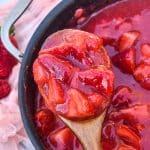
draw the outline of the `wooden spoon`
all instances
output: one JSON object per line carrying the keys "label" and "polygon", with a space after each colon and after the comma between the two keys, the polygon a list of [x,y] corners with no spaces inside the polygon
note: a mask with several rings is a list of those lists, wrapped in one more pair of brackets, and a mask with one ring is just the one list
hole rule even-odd
{"label": "wooden spoon", "polygon": [[84,149],[85,150],[99,150],[103,149],[101,147],[100,140],[101,142],[101,131],[102,125],[105,115],[106,111],[103,112],[103,113],[96,118],[84,121],[73,121],[65,118],[61,116],[59,116],[62,120],[74,133],[78,138],[80,141]]}
{"label": "wooden spoon", "polygon": [[[63,29],[65,30],[58,31],[49,36],[45,42],[44,42],[41,52],[40,50],[40,55],[50,53],[48,52],[52,50],[50,48],[56,47],[62,45],[72,45],[77,48],[80,48],[80,50],[85,51],[85,49],[89,46],[93,46],[92,48],[100,51],[100,59],[101,63],[99,62],[100,64],[104,65],[109,68],[111,68],[111,62],[109,57],[105,49],[102,45],[102,42],[100,38],[95,35],[89,33],[84,31],[81,31],[73,29]],[[105,110],[102,114],[97,117],[96,118],[83,121],[76,121],[70,120],[59,115],[60,119],[71,129],[78,138],[83,146],[84,150],[102,150],[100,142],[101,140],[101,132],[102,124],[105,116],[106,108]],[[43,93],[43,97],[49,101],[49,98],[48,100],[46,95],[45,98]],[[94,46],[97,44],[95,44],[96,42],[99,43],[98,46]],[[92,44],[90,45],[89,43],[91,42]],[[94,40],[94,42],[91,41]],[[98,48],[99,45],[99,50]]]}
{"label": "wooden spoon", "polygon": [[[103,112],[103,113],[96,118],[84,121],[73,121],[65,118],[61,116],[59,116],[62,120],[74,133],[78,138],[83,146],[84,149],[87,150],[102,150],[100,142],[101,140],[101,131],[102,125],[105,115],[106,111]],[[49,36],[43,45],[42,49],[47,49],[53,47],[58,46],[63,43],[70,43],[74,45],[78,46],[84,50],[85,42],[86,41],[85,39],[80,37],[83,33],[83,32],[87,34],[85,31],[81,31],[69,29],[63,29],[65,30],[58,31]],[[109,57],[104,47],[102,45],[101,50],[101,58],[102,60],[109,69],[111,66],[110,58]],[[93,36],[91,35],[90,35],[91,37]]]}

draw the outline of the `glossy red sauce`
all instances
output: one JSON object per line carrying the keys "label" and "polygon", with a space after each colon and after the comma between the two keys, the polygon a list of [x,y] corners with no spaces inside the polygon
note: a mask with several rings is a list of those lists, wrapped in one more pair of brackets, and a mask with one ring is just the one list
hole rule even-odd
{"label": "glossy red sauce", "polygon": [[[113,65],[113,70],[115,74],[115,89],[114,94],[112,97],[112,102],[108,109],[105,119],[102,130],[102,138],[101,142],[104,150],[110,150],[114,149],[119,150],[141,150],[139,149],[149,150],[150,144],[150,97],[150,93],[149,89],[143,88],[135,79],[132,74],[123,73],[119,68]],[[140,36],[138,40],[134,45],[136,56],[136,68],[141,62],[142,56],[141,52],[141,48],[142,44],[148,43],[150,44],[150,0],[124,0],[124,1],[116,3],[97,12],[92,14],[92,16],[88,19],[86,23],[78,25],[77,24],[77,28],[93,33],[103,38],[110,39],[114,39],[107,43],[105,47],[108,52],[110,57],[112,57],[119,53],[115,46],[111,46],[113,40],[116,44],[120,37],[120,36],[126,32],[136,30],[140,32]],[[82,147],[77,139],[73,134],[71,130],[66,127],[63,122],[51,113],[46,107],[43,102],[42,98],[38,98],[36,121],[37,128],[40,135],[47,148],[51,148],[57,150],[78,150],[82,149]],[[41,119],[40,118],[41,115],[46,116]],[[48,123],[51,126],[47,126]]]}
{"label": "glossy red sauce", "polygon": [[[132,74],[128,74],[124,73],[117,67],[113,65],[113,69],[115,73],[115,92],[113,97],[112,102],[108,110],[105,120],[103,124],[102,135],[102,143],[103,149],[111,150],[112,149],[140,149],[149,150],[150,144],[149,140],[150,138],[150,105],[150,90],[143,88],[135,79]],[[140,63],[142,55],[141,52],[141,46],[146,43],[150,43],[150,30],[149,26],[150,22],[150,1],[146,0],[125,0],[127,1],[120,2],[110,6],[92,15],[88,22],[81,28],[84,30],[93,33],[102,37],[107,37],[112,38],[118,41],[119,37],[124,33],[132,30],[136,30],[141,33],[140,38],[134,46],[136,50],[136,66]],[[107,45],[106,48],[108,51],[110,57],[115,55],[119,52],[113,46]]]}

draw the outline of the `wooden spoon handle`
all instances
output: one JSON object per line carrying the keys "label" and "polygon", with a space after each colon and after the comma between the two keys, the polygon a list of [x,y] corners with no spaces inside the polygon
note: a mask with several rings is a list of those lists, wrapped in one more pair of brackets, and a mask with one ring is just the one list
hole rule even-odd
{"label": "wooden spoon handle", "polygon": [[84,150],[101,150],[101,144],[100,146],[101,136],[101,131],[103,120],[104,120],[105,112],[103,112],[100,116],[94,119],[89,120],[85,121],[71,121],[65,118],[61,117],[60,117],[68,126],[73,131],[80,141],[83,146]]}

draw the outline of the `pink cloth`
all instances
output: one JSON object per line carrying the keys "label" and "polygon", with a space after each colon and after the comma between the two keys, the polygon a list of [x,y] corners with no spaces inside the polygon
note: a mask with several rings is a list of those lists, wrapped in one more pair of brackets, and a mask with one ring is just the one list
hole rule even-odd
{"label": "pink cloth", "polygon": [[[11,85],[11,89],[12,89],[10,93],[7,97],[2,99],[0,102],[0,150],[33,150],[34,148],[32,145],[25,132],[21,118],[18,103],[18,78],[20,66],[20,64],[17,64],[13,69],[13,70],[9,78],[9,82]],[[33,0],[32,4],[31,5],[21,18],[16,22],[15,27],[15,36],[17,40],[19,47],[19,48],[23,53],[32,35],[37,27],[43,19],[54,6],[58,4],[61,0]],[[4,20],[4,19],[13,7],[17,1],[18,0],[11,0],[13,1],[6,5],[0,5],[0,24],[1,26]]]}

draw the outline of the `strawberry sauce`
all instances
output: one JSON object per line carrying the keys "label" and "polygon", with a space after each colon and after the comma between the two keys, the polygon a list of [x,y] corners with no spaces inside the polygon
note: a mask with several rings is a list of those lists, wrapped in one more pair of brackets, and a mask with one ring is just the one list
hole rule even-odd
{"label": "strawberry sauce", "polygon": [[[92,14],[89,18],[85,18],[84,24],[80,22],[84,18],[81,16],[87,13],[80,9],[75,13],[75,18],[81,17],[79,24],[76,24],[75,28],[83,30],[94,34],[103,39],[103,43],[112,61],[112,68],[115,75],[114,90],[103,125],[101,138],[101,145],[104,150],[141,150],[139,149],[149,150],[150,144],[150,96],[150,26],[150,0],[123,0],[108,6]],[[69,128],[45,106],[43,98],[39,96],[37,101],[37,105],[35,119],[37,130],[47,149],[62,150],[82,150],[81,144]],[[48,43],[57,43],[57,41],[46,41],[48,45],[44,45],[45,49],[49,47]],[[80,89],[84,91],[86,88],[84,86]],[[90,72],[86,73],[90,76]],[[81,82],[82,78],[80,78]]]}
{"label": "strawberry sauce", "polygon": [[[150,51],[146,47],[149,48],[150,38],[150,0],[126,0],[125,1],[119,2],[109,6],[93,14],[84,25],[78,27],[84,30],[95,34],[102,37],[106,40],[106,48],[114,64],[113,66],[113,70],[115,74],[115,89],[114,94],[112,98],[112,102],[108,110],[103,124],[102,135],[102,139],[101,141],[103,149],[111,150],[114,149],[120,150],[125,149],[141,149],[148,150],[150,146],[150,141],[149,143],[150,135],[150,98],[150,91],[149,87],[150,83],[150,59],[148,55]],[[117,52],[119,51],[118,47],[121,36],[130,31],[137,31],[141,33],[137,41],[132,45],[132,49],[135,49],[135,54],[136,60],[134,65],[133,74],[131,70],[130,73],[124,72],[125,70],[129,70],[129,67],[127,63],[125,65],[125,59],[126,57],[124,53],[127,53],[127,49],[125,52]],[[143,50],[140,49],[145,46],[146,56],[143,56]],[[145,76],[147,78],[142,80],[137,77]],[[145,62],[142,61],[143,57],[145,57]],[[133,58],[133,54],[132,56],[127,58]],[[130,64],[134,61],[133,59]]]}

